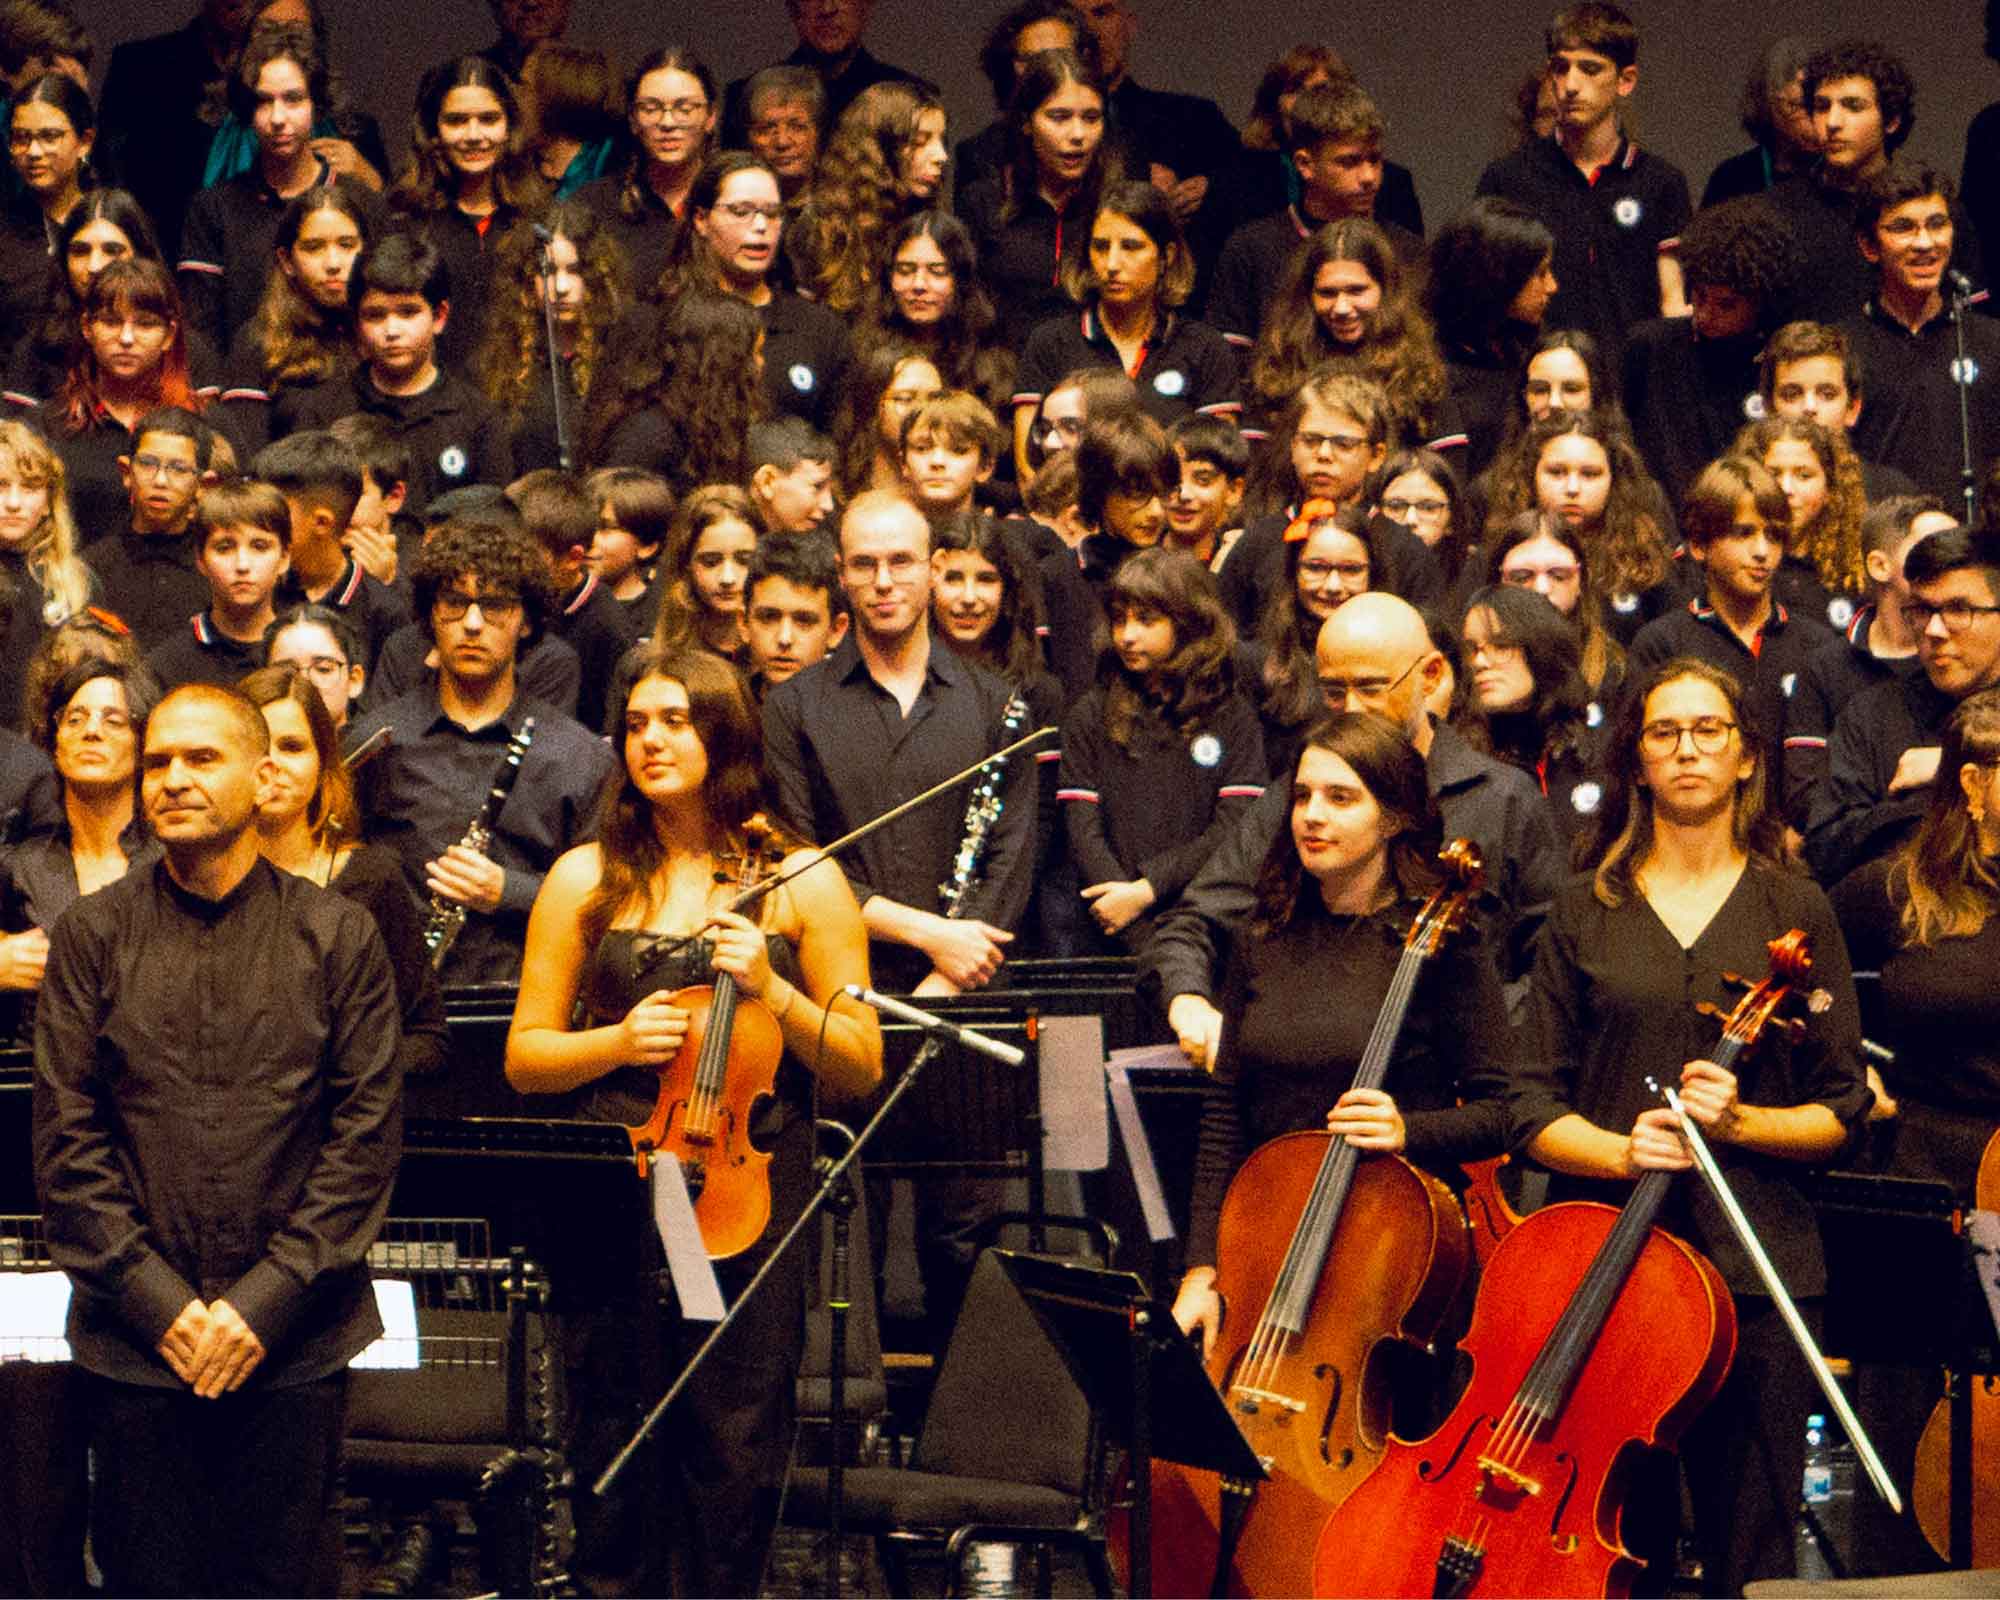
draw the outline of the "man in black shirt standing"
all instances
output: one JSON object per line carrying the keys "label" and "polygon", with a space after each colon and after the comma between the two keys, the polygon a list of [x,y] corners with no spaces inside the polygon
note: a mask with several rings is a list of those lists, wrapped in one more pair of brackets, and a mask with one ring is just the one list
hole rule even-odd
{"label": "man in black shirt standing", "polygon": [[400,1149],[399,1012],[388,961],[371,917],[353,902],[262,863],[252,819],[275,777],[262,713],[233,690],[197,685],[172,693],[149,718],[143,760],[143,805],[166,859],[82,899],[55,927],[37,1013],[34,1157],[48,1244],[73,1285],[67,1332],[77,1365],[89,1376],[96,1471],[93,1544],[111,1592],[130,1594],[333,1593],[339,1578],[327,1521],[337,1478],[347,1363],[381,1332],[365,1258],[386,1211]]}

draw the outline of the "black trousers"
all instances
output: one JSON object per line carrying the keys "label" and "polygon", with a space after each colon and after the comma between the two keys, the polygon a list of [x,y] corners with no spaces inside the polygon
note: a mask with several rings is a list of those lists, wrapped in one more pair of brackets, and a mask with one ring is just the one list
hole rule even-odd
{"label": "black trousers", "polygon": [[276,1389],[249,1388],[211,1401],[183,1389],[154,1389],[94,1378],[90,1385],[96,1480],[92,1501],[93,1548],[112,1595],[332,1595],[339,1586],[338,1531],[333,1516],[347,1384],[345,1371],[326,1378]]}

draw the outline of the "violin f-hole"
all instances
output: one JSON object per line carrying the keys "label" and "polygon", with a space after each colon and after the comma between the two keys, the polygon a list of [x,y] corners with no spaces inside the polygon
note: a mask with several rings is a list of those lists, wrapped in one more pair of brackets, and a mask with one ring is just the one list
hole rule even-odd
{"label": "violin f-hole", "polygon": [[1336,1367],[1322,1363],[1314,1368],[1314,1379],[1329,1384],[1317,1443],[1321,1459],[1338,1470],[1344,1470],[1352,1464],[1354,1452],[1351,1448],[1343,1448],[1336,1457],[1331,1447],[1331,1435],[1338,1416],[1344,1385],[1343,1376]]}

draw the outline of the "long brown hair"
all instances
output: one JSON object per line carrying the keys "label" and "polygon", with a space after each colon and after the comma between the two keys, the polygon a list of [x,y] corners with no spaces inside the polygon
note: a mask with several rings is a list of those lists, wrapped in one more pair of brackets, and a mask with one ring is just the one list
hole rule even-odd
{"label": "long brown hair", "polygon": [[[354,318],[348,309],[330,312],[311,302],[282,267],[274,264],[252,325],[255,345],[262,355],[265,377],[274,384],[320,382],[352,370],[354,362]],[[283,212],[273,252],[291,251],[310,217],[328,211],[350,220],[365,249],[380,235],[378,216],[372,197],[352,179],[336,176],[296,197]]]}
{"label": "long brown hair", "polygon": [[1808,561],[1829,593],[1859,596],[1869,592],[1862,527],[1868,507],[1860,463],[1844,435],[1808,419],[1774,417],[1755,422],[1741,431],[1731,447],[1732,453],[1749,456],[1762,463],[1771,444],[1786,440],[1806,443],[1814,452],[1827,476],[1828,496],[1819,516],[1807,527],[1792,528],[1787,551]]}
{"label": "long brown hair", "polygon": [[1233,622],[1221,601],[1215,577],[1203,563],[1185,552],[1154,546],[1127,557],[1114,572],[1104,594],[1107,623],[1129,609],[1151,611],[1172,622],[1175,647],[1167,661],[1141,678],[1130,673],[1111,655],[1104,709],[1105,732],[1121,750],[1133,751],[1149,712],[1160,717],[1183,742],[1203,728],[1234,688],[1233,652],[1236,640]]}
{"label": "long brown hair", "polygon": [[500,104],[507,122],[504,148],[492,174],[491,191],[498,218],[535,207],[546,199],[548,190],[526,149],[529,132],[512,82],[501,68],[479,55],[465,55],[431,69],[421,80],[411,126],[409,162],[390,190],[387,202],[396,210],[419,217],[449,212],[457,206],[458,179],[438,130],[445,99],[457,88],[478,88],[490,92]]}
{"label": "long brown hair", "polygon": [[[586,900],[580,918],[587,940],[594,944],[620,915],[638,908],[643,920],[658,910],[669,852],[651,803],[636,787],[623,753],[626,713],[634,689],[655,676],[679,682],[687,692],[691,722],[709,763],[702,796],[721,849],[741,850],[745,825],[760,813],[771,818],[759,717],[741,676],[729,663],[703,650],[647,648],[627,656],[613,685],[610,725],[621,759],[600,790],[596,815],[602,866],[599,881]],[[780,848],[796,848],[801,841],[779,832],[774,839]]]}
{"label": "long brown hair", "polygon": [[[91,283],[81,302],[81,319],[86,322],[100,310],[125,315],[148,312],[166,319],[172,326],[154,374],[156,394],[148,408],[177,407],[196,413],[205,409],[208,401],[194,390],[189,374],[185,325],[181,303],[172,275],[164,263],[136,256],[109,264]],[[55,399],[64,433],[75,436],[89,426],[101,397],[96,359],[87,340],[80,340],[71,367]]]}
{"label": "long brown hair", "polygon": [[587,401],[593,377],[608,350],[612,332],[625,306],[625,267],[624,252],[589,206],[574,199],[556,202],[542,214],[538,225],[523,219],[503,235],[494,253],[486,328],[475,366],[483,392],[505,417],[519,418],[532,396],[538,396],[549,383],[544,310],[538,281],[542,266],[543,241],[536,228],[569,241],[577,255],[577,268],[586,286],[577,350],[568,370],[579,398]]}
{"label": "long brown hair", "polygon": [[1546,448],[1558,438],[1574,435],[1596,442],[1605,454],[1612,479],[1600,525],[1583,535],[1606,593],[1642,593],[1657,587],[1668,575],[1668,551],[1655,514],[1659,492],[1627,428],[1616,414],[1599,409],[1575,413],[1558,408],[1529,427],[1518,454],[1493,472],[1488,527],[1538,506],[1537,479],[1540,460]]}
{"label": "long brown hair", "polygon": [[900,189],[900,164],[915,140],[924,115],[945,110],[935,90],[909,82],[891,81],[868,86],[842,113],[820,158],[812,193],[789,237],[788,248],[803,293],[843,315],[858,309],[885,259],[885,235],[911,208]]}
{"label": "long brown hair", "polygon": [[2000,907],[2000,872],[1985,851],[1958,775],[1968,763],[1988,770],[2000,765],[2000,690],[1986,689],[1968,697],[1953,711],[1945,729],[1931,802],[1915,834],[1892,857],[1888,873],[1892,892],[1900,892],[1904,900],[1900,921],[1907,944],[1927,947],[1947,938],[1977,936]]}
{"label": "long brown hair", "polygon": [[300,669],[286,662],[255,670],[240,681],[237,688],[260,709],[284,699],[298,705],[306,718],[319,763],[319,781],[305,811],[308,827],[316,843],[358,842],[361,831],[352,780],[341,755],[339,737],[322,695]]}

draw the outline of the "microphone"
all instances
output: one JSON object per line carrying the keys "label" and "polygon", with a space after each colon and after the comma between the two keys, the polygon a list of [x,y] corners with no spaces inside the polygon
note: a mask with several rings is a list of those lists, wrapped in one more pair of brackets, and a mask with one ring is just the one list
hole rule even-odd
{"label": "microphone", "polygon": [[1952,288],[1954,297],[1961,300],[1968,300],[1976,293],[1975,287],[1968,275],[1955,268],[1947,269],[1945,276]]}
{"label": "microphone", "polygon": [[844,994],[888,1015],[928,1030],[942,1031],[950,1034],[961,1044],[1007,1065],[1018,1067],[1025,1063],[1025,1052],[1017,1047],[994,1040],[970,1028],[855,984],[844,986]]}

